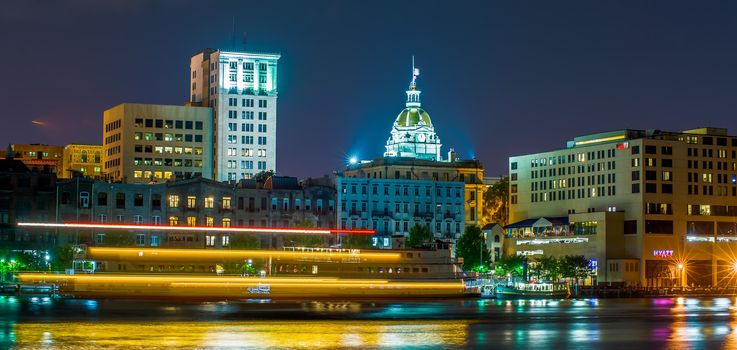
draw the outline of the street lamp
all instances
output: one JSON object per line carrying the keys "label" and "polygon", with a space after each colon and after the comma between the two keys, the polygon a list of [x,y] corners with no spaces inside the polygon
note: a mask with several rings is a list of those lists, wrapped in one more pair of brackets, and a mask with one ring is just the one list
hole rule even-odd
{"label": "street lamp", "polygon": [[681,289],[683,288],[682,281],[682,274],[684,266],[682,263],[678,263],[677,267],[678,269],[678,277],[679,275],[678,285]]}

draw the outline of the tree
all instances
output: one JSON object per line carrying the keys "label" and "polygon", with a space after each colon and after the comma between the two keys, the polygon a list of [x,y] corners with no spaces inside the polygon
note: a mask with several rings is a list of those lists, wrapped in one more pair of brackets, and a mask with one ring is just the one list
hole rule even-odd
{"label": "tree", "polygon": [[593,270],[591,266],[591,262],[582,255],[566,255],[560,259],[560,269],[562,277],[574,279],[577,290],[579,284],[579,280],[593,275]]}
{"label": "tree", "polygon": [[429,228],[425,225],[417,223],[410,229],[408,238],[405,245],[407,247],[419,247],[424,243],[430,240],[430,232]]}
{"label": "tree", "polygon": [[59,246],[55,247],[50,253],[50,258],[51,268],[56,271],[64,271],[65,269],[72,268],[72,262],[74,258],[74,250],[72,245],[66,244],[68,245]]}
{"label": "tree", "polygon": [[372,248],[372,237],[374,236],[363,234],[349,234],[351,235],[346,235],[342,237],[341,242],[341,247],[351,249],[368,249]]}
{"label": "tree", "polygon": [[270,170],[266,171],[262,171],[254,175],[253,178],[256,182],[264,182],[270,177],[274,175],[274,171]]}
{"label": "tree", "polygon": [[464,234],[458,239],[456,246],[456,255],[463,258],[463,268],[468,271],[475,269],[484,270],[489,267],[490,255],[485,243],[481,229],[476,225],[470,225],[465,228]]}
{"label": "tree", "polygon": [[495,274],[499,276],[512,276],[519,277],[523,276],[524,270],[524,266],[525,262],[523,256],[514,255],[506,256],[496,261],[495,266]]}
{"label": "tree", "polygon": [[535,260],[535,269],[537,273],[538,278],[549,279],[547,280],[555,281],[559,279],[561,266],[560,264],[560,260],[554,257],[550,256],[541,256]]}
{"label": "tree", "polygon": [[[293,234],[291,235],[286,235],[282,236],[283,240],[283,246],[288,247],[294,246],[305,247],[322,247],[326,246],[325,239],[321,235],[311,234]],[[313,228],[314,226],[313,222],[307,219],[304,219],[294,225],[299,228]]]}
{"label": "tree", "polygon": [[509,177],[503,177],[500,181],[495,184],[488,187],[483,196],[483,215],[486,223],[490,223],[495,222],[503,226],[506,226],[508,222],[509,194]]}
{"label": "tree", "polygon": [[230,247],[233,249],[259,249],[261,246],[261,240],[254,235],[246,234],[235,234],[230,236]]}

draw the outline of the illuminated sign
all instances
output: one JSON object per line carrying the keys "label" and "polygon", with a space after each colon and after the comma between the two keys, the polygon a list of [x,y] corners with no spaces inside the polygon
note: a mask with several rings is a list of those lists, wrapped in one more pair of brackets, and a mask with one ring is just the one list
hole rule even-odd
{"label": "illuminated sign", "polygon": [[715,238],[706,236],[707,237],[701,236],[687,236],[686,239],[689,242],[715,242]]}
{"label": "illuminated sign", "polygon": [[571,244],[580,243],[584,243],[588,242],[588,238],[580,237],[574,237],[576,238],[570,237],[572,238],[559,238],[541,239],[523,240],[519,240],[515,243],[518,245],[538,245],[556,243]]}
{"label": "illuminated sign", "polygon": [[544,254],[543,250],[526,250],[524,251],[517,251],[516,254],[518,256],[527,256],[538,255],[542,255]]}
{"label": "illuminated sign", "polygon": [[669,258],[673,256],[673,250],[653,250],[653,256],[661,258]]}
{"label": "illuminated sign", "polygon": [[620,150],[624,149],[628,149],[629,147],[629,146],[628,142],[623,142],[625,143],[618,143],[617,145],[617,149],[621,149]]}

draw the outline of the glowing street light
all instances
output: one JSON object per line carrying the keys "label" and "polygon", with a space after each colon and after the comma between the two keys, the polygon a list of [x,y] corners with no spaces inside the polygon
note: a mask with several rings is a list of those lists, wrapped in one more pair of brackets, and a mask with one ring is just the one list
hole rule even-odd
{"label": "glowing street light", "polygon": [[733,267],[735,270],[736,272],[737,270],[737,262],[735,262]]}
{"label": "glowing street light", "polygon": [[357,164],[358,161],[356,157],[354,156],[352,156],[351,158],[350,156],[349,163],[352,165]]}
{"label": "glowing street light", "polygon": [[680,262],[677,266],[677,268],[680,269],[678,270],[683,269],[683,264],[681,263]]}

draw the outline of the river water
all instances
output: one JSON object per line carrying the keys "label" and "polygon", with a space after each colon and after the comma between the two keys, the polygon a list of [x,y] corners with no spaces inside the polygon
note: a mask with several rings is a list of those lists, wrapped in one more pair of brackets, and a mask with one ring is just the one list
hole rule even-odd
{"label": "river water", "polygon": [[475,299],[404,301],[273,302],[260,300],[227,303],[106,300],[58,300],[46,298],[24,299],[0,296],[0,349],[165,349],[280,348],[313,349],[353,348],[360,349],[385,348],[419,349],[468,348],[586,349],[595,348],[619,349],[662,348],[691,349],[714,348],[737,349],[737,298],[586,299],[574,300],[481,300]]}

